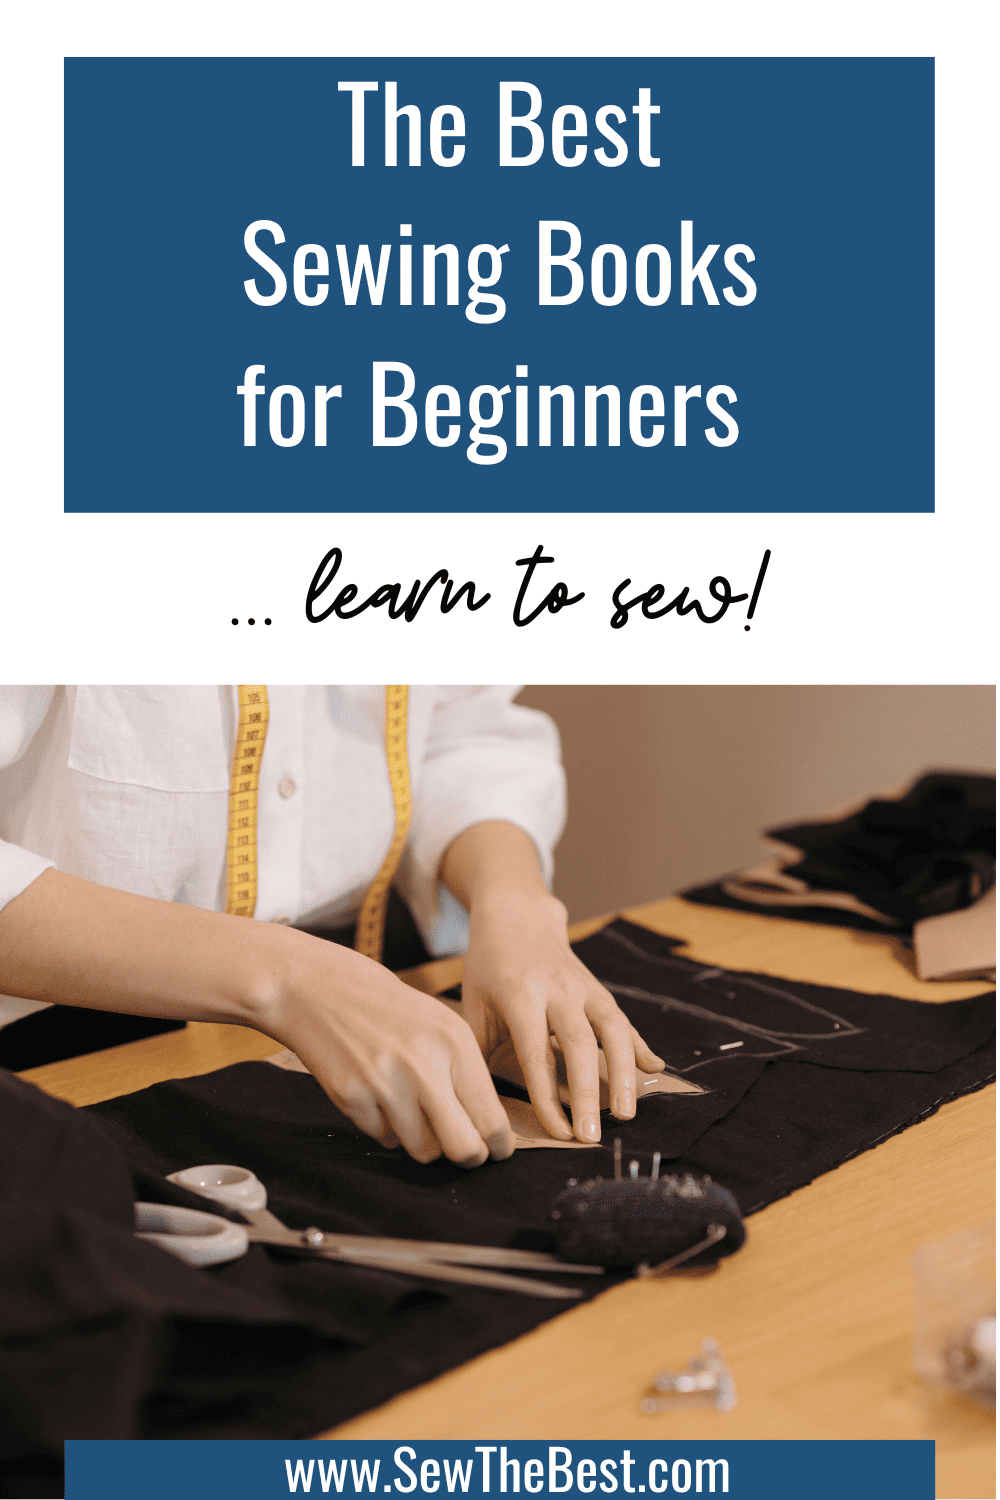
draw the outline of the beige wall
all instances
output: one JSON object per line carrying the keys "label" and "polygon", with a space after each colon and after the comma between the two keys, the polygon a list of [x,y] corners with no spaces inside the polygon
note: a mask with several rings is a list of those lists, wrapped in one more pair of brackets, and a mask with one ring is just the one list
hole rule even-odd
{"label": "beige wall", "polygon": [[758,831],[771,824],[813,814],[906,782],[927,767],[957,767],[992,770],[995,764],[995,691],[986,687],[835,686],[752,687],[536,686],[523,689],[518,701],[549,712],[559,727],[569,784],[569,820],[557,853],[555,887],[574,919],[649,900],[747,864],[760,852]]}

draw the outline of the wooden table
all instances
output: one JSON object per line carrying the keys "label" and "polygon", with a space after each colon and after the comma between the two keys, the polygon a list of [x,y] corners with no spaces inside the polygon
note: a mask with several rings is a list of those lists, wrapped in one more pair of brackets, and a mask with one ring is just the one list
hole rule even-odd
{"label": "wooden table", "polygon": [[[922,1387],[911,1372],[912,1254],[920,1244],[994,1219],[994,1088],[948,1103],[935,1115],[751,1217],[748,1246],[712,1276],[623,1284],[531,1333],[323,1435],[349,1439],[626,1439],[653,1438],[937,1439],[938,1496],[969,1499],[994,1495],[993,1417],[972,1404]],[[688,942],[687,955],[699,961],[925,1001],[944,1001],[982,992],[982,983],[920,983],[905,945],[890,937],[695,906],[675,898],[630,911],[629,919]],[[186,1030],[23,1073],[51,1093],[80,1105],[275,1052],[275,1042],[245,1028],[193,1023]],[[656,1371],[683,1365],[708,1334],[717,1339],[737,1381],[736,1409],[641,1416],[637,1406]],[[434,994],[459,979],[461,960],[443,960],[402,976],[419,989]],[[602,924],[596,921],[575,927],[576,938]]]}

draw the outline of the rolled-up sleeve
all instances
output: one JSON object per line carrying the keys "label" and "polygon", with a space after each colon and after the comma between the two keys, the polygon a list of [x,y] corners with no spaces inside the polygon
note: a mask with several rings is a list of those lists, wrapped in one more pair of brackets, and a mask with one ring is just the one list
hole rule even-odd
{"label": "rolled-up sleeve", "polygon": [[467,913],[437,877],[443,855],[454,838],[471,825],[488,820],[503,820],[522,828],[534,842],[546,883],[551,883],[554,848],[565,822],[566,795],[557,728],[545,714],[512,703],[517,687],[487,687],[475,689],[442,690],[434,709],[416,784],[412,824],[397,882],[432,954],[462,951],[468,945]]}
{"label": "rolled-up sleeve", "polygon": [[[4,830],[3,790],[5,781],[4,772],[21,760],[49,709],[55,690],[51,687],[1,686],[0,691],[0,836]],[[0,837],[0,910],[14,899],[45,870],[54,866],[53,861]]]}

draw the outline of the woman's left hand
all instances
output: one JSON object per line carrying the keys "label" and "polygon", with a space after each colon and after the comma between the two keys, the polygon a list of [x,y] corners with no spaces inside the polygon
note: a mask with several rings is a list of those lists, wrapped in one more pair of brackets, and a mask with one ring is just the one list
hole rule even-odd
{"label": "woman's left hand", "polygon": [[[539,884],[534,890],[492,889],[472,902],[470,936],[463,977],[463,1011],[487,1059],[510,1034],[534,1109],[548,1132],[555,1138],[593,1143],[600,1139],[600,1084],[598,1066],[598,1040],[606,1057],[611,1109],[617,1119],[632,1119],[636,1106],[635,1067],[659,1073],[664,1066],[620,1010],[612,995],[597,981],[569,947],[565,908]],[[572,1104],[572,1131],[559,1099],[552,1037],[564,1054]]]}

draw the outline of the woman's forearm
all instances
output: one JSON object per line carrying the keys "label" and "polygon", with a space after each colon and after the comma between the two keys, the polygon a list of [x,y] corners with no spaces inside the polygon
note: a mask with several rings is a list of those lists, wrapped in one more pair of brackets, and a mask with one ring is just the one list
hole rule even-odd
{"label": "woman's forearm", "polygon": [[471,1166],[513,1151],[513,1136],[470,1028],[436,1000],[409,988],[379,964],[350,950],[289,928],[131,895],[48,869],[0,912],[0,992],[51,1002],[171,1018],[249,1024],[294,1049],[337,1105],[364,1131],[388,1147],[402,1143],[418,1161],[431,1161],[443,1152],[457,1163]]}
{"label": "woman's forearm", "polygon": [[[279,1006],[298,967],[321,955],[350,981],[360,975],[370,984],[374,978],[370,964],[352,953],[278,924],[264,923],[135,895],[89,882],[53,869],[44,872],[0,912],[0,992],[30,999],[173,1018],[227,1021],[261,1026]],[[532,839],[514,824],[494,820],[472,826],[455,839],[444,857],[441,874],[458,899],[470,908],[500,893],[531,895],[560,910],[545,888]]]}
{"label": "woman's forearm", "polygon": [[565,923],[565,909],[548,891],[543,878],[534,842],[520,827],[506,821],[490,820],[470,826],[453,840],[442,860],[441,877],[455,896],[472,912],[482,903],[494,897],[519,895],[532,898],[551,909],[553,915],[561,914]]}
{"label": "woman's forearm", "polygon": [[101,886],[50,868],[0,911],[0,991],[23,998],[178,1019],[197,1019],[258,1025],[279,999],[294,960],[294,939],[304,937],[285,928],[140,896]]}

